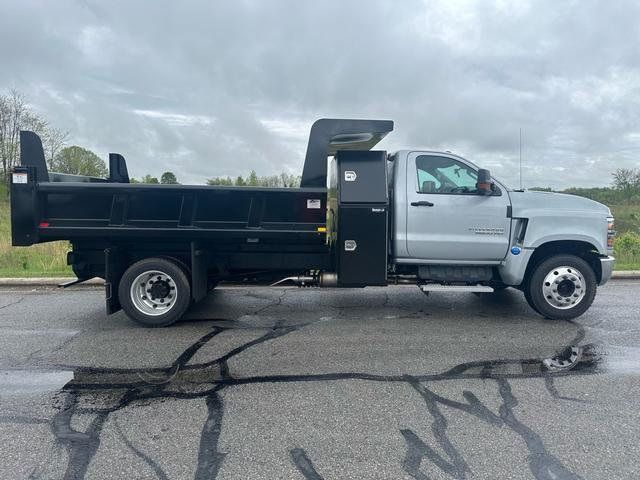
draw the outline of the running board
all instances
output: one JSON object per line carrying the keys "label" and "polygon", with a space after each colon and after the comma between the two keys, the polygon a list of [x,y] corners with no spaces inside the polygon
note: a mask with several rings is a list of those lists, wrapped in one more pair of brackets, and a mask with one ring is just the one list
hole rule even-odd
{"label": "running board", "polygon": [[493,287],[482,285],[452,285],[430,284],[423,284],[418,286],[422,291],[426,293],[431,292],[438,292],[442,291],[453,292],[484,292],[489,293],[494,291]]}

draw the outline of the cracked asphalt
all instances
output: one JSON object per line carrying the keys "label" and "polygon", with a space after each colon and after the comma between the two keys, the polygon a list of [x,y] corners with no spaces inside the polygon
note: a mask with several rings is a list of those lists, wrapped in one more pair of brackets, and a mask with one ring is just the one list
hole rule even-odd
{"label": "cracked asphalt", "polygon": [[528,308],[521,293],[510,290],[491,296],[439,293],[427,297],[414,287],[365,288],[361,290],[223,287],[214,291],[179,324],[165,329],[144,329],[120,314],[105,316],[102,290],[90,288],[28,290],[0,289],[0,478],[87,479],[125,478],[194,479],[622,479],[640,478],[640,307],[640,281],[614,281],[601,288],[591,309],[574,322],[544,320]]}

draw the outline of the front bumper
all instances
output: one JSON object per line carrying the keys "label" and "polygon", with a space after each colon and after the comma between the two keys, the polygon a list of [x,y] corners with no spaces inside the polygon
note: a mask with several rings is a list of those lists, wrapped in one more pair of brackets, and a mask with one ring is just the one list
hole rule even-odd
{"label": "front bumper", "polygon": [[615,258],[611,256],[603,257],[599,259],[601,263],[601,277],[599,285],[604,285],[611,278],[615,262]]}

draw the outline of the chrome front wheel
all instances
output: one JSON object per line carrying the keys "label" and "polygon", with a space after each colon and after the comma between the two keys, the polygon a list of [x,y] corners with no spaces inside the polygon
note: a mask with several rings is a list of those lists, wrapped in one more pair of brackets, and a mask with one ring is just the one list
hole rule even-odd
{"label": "chrome front wheel", "polygon": [[584,299],[586,292],[584,275],[577,268],[569,266],[559,266],[548,272],[543,281],[542,288],[544,297],[547,303],[553,307],[560,309],[568,309],[574,307]]}
{"label": "chrome front wheel", "polygon": [[533,309],[547,318],[558,319],[571,319],[582,315],[591,305],[595,297],[597,286],[596,274],[592,266],[583,258],[569,254],[558,254],[550,257],[536,264],[531,270],[524,287],[525,298]]}

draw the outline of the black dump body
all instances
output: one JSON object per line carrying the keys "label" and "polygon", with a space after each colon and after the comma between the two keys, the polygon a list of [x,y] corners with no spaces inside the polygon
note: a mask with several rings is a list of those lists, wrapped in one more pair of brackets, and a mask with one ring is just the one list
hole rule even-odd
{"label": "black dump body", "polygon": [[[361,120],[319,120],[312,128],[302,181],[302,188],[272,188],[131,184],[123,156],[110,154],[110,175],[108,180],[47,172],[41,141],[34,132],[21,132],[21,165],[13,170],[11,189],[12,240],[14,245],[24,246],[54,240],[69,240],[73,246],[67,260],[81,281],[97,276],[107,279],[107,296],[110,284],[117,284],[119,277],[127,266],[140,259],[159,256],[168,257],[182,264],[191,275],[194,300],[204,297],[207,285],[221,280],[265,276],[272,278],[313,269],[333,270],[336,262],[327,235],[327,156],[339,150],[368,149],[393,128],[393,122]],[[112,300],[109,311],[118,310],[117,299]]]}

